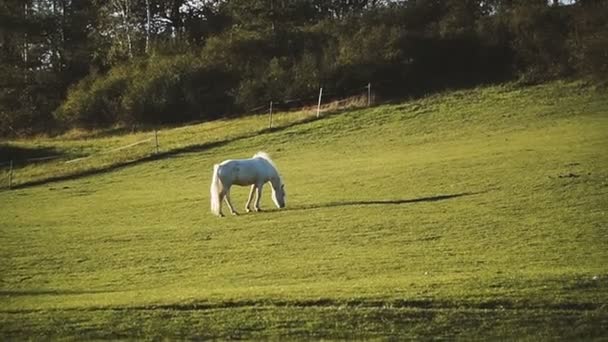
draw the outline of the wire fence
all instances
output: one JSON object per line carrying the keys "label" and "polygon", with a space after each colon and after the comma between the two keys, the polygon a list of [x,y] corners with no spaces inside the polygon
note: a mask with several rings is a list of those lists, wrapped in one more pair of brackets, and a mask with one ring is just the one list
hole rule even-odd
{"label": "wire fence", "polygon": [[[93,170],[106,168],[113,164],[131,162],[138,159],[148,158],[161,152],[161,145],[159,141],[159,132],[156,128],[153,132],[137,135],[142,138],[127,144],[105,150],[92,152],[82,156],[69,158],[61,154],[29,158],[13,158],[0,162],[0,169],[5,174],[0,179],[0,189],[11,189],[33,183],[38,183],[60,177],[76,176]],[[354,88],[347,92],[340,92],[340,96],[326,92],[321,87],[318,96],[306,98],[277,100],[270,101],[266,104],[248,110],[245,115],[268,115],[267,125],[253,127],[248,131],[241,132],[244,136],[267,130],[272,130],[287,124],[321,117],[321,113],[334,112],[341,109],[370,106],[375,102],[371,82],[364,86]],[[182,131],[178,134],[186,134],[184,131],[200,122],[194,122],[184,127],[169,129],[173,132]],[[299,116],[281,120],[277,120],[278,114],[289,115],[296,112],[300,113]],[[163,147],[163,152],[167,152],[180,146],[170,143]],[[38,166],[43,163],[45,167]],[[224,139],[230,138],[224,135]]]}

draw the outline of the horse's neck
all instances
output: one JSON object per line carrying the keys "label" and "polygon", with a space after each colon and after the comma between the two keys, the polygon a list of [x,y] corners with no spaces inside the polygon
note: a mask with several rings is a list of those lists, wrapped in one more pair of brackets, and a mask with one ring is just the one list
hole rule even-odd
{"label": "horse's neck", "polygon": [[279,174],[277,170],[271,166],[270,166],[268,170],[268,175],[270,180],[271,186],[275,189],[279,188],[281,185],[281,179]]}
{"label": "horse's neck", "polygon": [[259,158],[263,160],[265,178],[270,180],[271,185],[273,189],[277,189],[281,187],[281,185],[282,181],[277,169],[274,167],[272,163],[267,160],[263,158]]}
{"label": "horse's neck", "polygon": [[281,182],[279,177],[278,176],[276,177],[271,177],[270,180],[271,185],[273,189],[279,189],[281,185]]}

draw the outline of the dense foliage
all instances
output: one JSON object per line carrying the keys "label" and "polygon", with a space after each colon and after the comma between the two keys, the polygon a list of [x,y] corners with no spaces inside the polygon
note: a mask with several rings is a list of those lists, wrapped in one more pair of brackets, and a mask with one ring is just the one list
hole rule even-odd
{"label": "dense foliage", "polygon": [[371,81],[378,96],[413,95],[447,87],[457,87],[517,78],[529,83],[569,76],[607,77],[608,71],[608,2],[596,0],[560,1],[486,0],[413,0],[392,1],[370,0],[342,1],[286,0],[0,0],[0,135],[19,134],[75,127],[102,127],[120,124],[161,124],[213,119],[220,116],[242,114],[269,102],[311,98],[321,86],[329,93],[340,96]]}

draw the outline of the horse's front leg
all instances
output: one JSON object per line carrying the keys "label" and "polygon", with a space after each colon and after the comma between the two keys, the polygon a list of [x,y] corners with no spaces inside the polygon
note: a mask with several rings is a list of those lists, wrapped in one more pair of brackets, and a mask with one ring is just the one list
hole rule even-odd
{"label": "horse's front leg", "polygon": [[250,206],[253,199],[254,195],[256,191],[256,184],[252,185],[250,191],[247,203],[246,204],[246,212],[248,212],[249,213],[251,211]]}
{"label": "horse's front leg", "polygon": [[238,214],[234,208],[231,202],[230,195],[230,191],[229,189],[226,193],[225,200],[233,216],[234,215],[238,215]]}
{"label": "horse's front leg", "polygon": [[262,190],[263,184],[256,186],[256,199],[255,203],[254,210],[258,212],[261,211],[260,204],[260,202],[262,194]]}

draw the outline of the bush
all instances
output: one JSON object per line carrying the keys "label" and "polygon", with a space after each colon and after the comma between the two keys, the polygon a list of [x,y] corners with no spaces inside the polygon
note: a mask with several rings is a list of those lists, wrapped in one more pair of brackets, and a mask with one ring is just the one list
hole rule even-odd
{"label": "bush", "polygon": [[554,7],[549,7],[541,3],[536,5],[520,5],[515,7],[511,15],[509,24],[513,37],[512,43],[514,52],[516,50],[517,67],[522,73],[523,81],[537,82],[569,75],[572,72],[566,42],[571,20],[569,11]]}
{"label": "bush", "polygon": [[99,77],[92,75],[82,80],[75,86],[69,90],[68,95],[64,103],[56,110],[54,114],[57,120],[69,127],[82,127],[86,128],[103,127],[116,123],[124,109],[121,104],[122,96],[129,86],[132,80],[131,71],[126,67],[118,67],[111,70],[107,75]]}
{"label": "bush", "polygon": [[230,73],[218,67],[207,66],[201,59],[191,55],[166,57],[152,57],[145,63],[132,63],[113,68],[106,76],[88,76],[69,91],[66,101],[55,113],[55,117],[66,126],[90,128],[97,127],[105,127],[116,124],[157,124],[176,123],[202,119],[213,119],[231,111],[233,104],[231,92],[235,82]]}
{"label": "bush", "polygon": [[588,3],[577,4],[574,14],[574,28],[570,34],[569,43],[570,50],[572,51],[573,59],[576,69],[582,74],[591,76],[602,81],[608,80],[608,18],[606,14],[608,10],[608,3],[604,2],[595,2],[591,1]]}
{"label": "bush", "polygon": [[125,110],[121,121],[131,123],[163,124],[184,122],[203,119],[214,119],[230,111],[233,105],[233,101],[230,94],[234,81],[230,73],[218,67],[206,65],[201,59],[190,55],[174,57],[158,57],[150,59],[146,68],[137,71],[134,75],[133,80],[123,97],[122,103]]}

